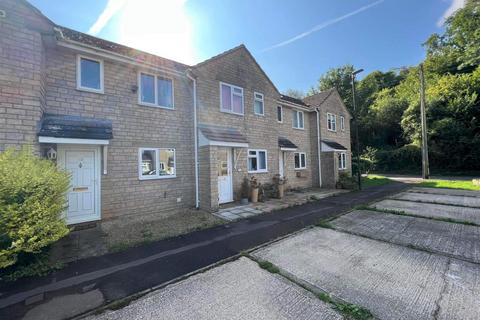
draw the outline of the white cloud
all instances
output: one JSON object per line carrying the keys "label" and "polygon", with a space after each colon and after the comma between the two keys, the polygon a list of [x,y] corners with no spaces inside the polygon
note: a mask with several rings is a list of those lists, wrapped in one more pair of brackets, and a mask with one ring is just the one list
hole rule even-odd
{"label": "white cloud", "polygon": [[115,25],[119,27],[114,31],[115,35],[113,40],[125,45],[184,63],[191,64],[195,63],[195,54],[193,46],[192,35],[190,20],[185,11],[185,4],[186,0],[109,0],[104,10],[100,15],[95,23],[91,27],[88,33],[98,34],[110,21],[114,17],[119,20]]}
{"label": "white cloud", "polygon": [[437,22],[437,26],[439,27],[443,26],[443,25],[447,18],[448,18],[454,14],[457,10],[462,8],[465,6],[466,0],[451,0],[451,4],[450,5],[439,20]]}
{"label": "white cloud", "polygon": [[262,52],[268,51],[276,48],[284,46],[301,39],[313,33],[321,30],[329,26],[351,17],[371,8],[385,1],[384,0],[380,0],[373,3],[369,4],[349,13],[322,23],[315,26],[309,30],[299,34],[287,40],[281,42],[269,47],[262,50]]}

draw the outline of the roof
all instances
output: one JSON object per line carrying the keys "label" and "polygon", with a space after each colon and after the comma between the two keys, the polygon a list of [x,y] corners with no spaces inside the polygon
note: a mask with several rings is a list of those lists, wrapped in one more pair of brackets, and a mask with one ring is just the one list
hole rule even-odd
{"label": "roof", "polygon": [[308,106],[305,102],[300,99],[299,99],[289,96],[282,94],[280,98],[280,100],[282,100],[286,102],[300,105],[305,107],[309,107]]}
{"label": "roof", "polygon": [[278,146],[281,148],[293,149],[297,149],[298,147],[292,142],[288,139],[283,137],[279,137],[278,140]]}
{"label": "roof", "polygon": [[326,144],[329,147],[335,150],[348,150],[347,148],[340,144],[336,142],[328,140],[322,140],[322,143]]}
{"label": "roof", "polygon": [[335,88],[331,88],[331,89],[320,92],[304,98],[303,101],[310,106],[314,107],[318,107],[319,106],[336,90]]}
{"label": "roof", "polygon": [[225,142],[244,143],[248,143],[247,137],[238,130],[239,129],[225,127],[206,125],[199,125],[199,128],[202,134],[210,141]]}
{"label": "roof", "polygon": [[112,127],[112,123],[110,120],[67,115],[62,115],[44,114],[38,134],[38,136],[87,139],[103,139],[105,140],[113,138]]}
{"label": "roof", "polygon": [[96,37],[58,25],[56,27],[60,30],[64,39],[77,42],[122,55],[137,59],[139,63],[149,63],[174,69],[183,73],[189,66],[182,63],[178,62],[139,50],[103,39]]}

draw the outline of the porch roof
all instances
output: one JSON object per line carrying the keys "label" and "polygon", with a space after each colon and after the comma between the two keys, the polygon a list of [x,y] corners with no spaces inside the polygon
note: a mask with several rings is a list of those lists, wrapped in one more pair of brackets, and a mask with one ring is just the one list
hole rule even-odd
{"label": "porch roof", "polygon": [[235,128],[215,126],[211,125],[199,125],[200,135],[200,145],[217,145],[221,146],[242,147],[248,147],[248,140],[246,135],[242,134],[239,130]]}
{"label": "porch roof", "polygon": [[38,136],[43,137],[68,138],[83,139],[91,139],[108,140],[113,138],[112,127],[112,123],[110,120],[84,117],[67,115],[63,115],[45,114],[42,119]]}
{"label": "porch roof", "polygon": [[278,146],[279,146],[281,150],[296,150],[298,147],[292,142],[288,139],[283,137],[279,137],[278,140]]}
{"label": "porch roof", "polygon": [[322,140],[322,151],[344,151],[348,150],[348,149],[339,143],[333,141],[327,140]]}

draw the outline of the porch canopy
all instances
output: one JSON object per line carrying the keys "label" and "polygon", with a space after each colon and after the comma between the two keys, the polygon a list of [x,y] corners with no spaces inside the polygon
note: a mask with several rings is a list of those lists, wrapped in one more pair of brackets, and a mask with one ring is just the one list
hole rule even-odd
{"label": "porch canopy", "polygon": [[217,146],[244,148],[248,148],[248,142],[247,137],[235,128],[207,125],[199,125],[199,142],[200,146],[208,145]]}
{"label": "porch canopy", "polygon": [[112,122],[109,120],[67,115],[63,115],[45,114],[41,121],[40,129],[38,133],[40,143],[52,143],[83,144],[90,144],[105,145],[109,144],[109,140],[113,138],[112,127]]}
{"label": "porch canopy", "polygon": [[279,137],[278,140],[278,146],[279,146],[281,151],[296,151],[298,148],[295,144],[288,139],[283,137]]}
{"label": "porch canopy", "polygon": [[333,151],[342,152],[349,150],[348,149],[339,143],[332,141],[326,140],[322,140],[321,151],[324,152],[329,152]]}

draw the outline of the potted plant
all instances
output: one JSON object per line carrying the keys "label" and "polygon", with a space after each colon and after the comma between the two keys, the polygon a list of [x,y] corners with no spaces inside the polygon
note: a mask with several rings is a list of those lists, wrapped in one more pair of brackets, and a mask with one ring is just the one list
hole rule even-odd
{"label": "potted plant", "polygon": [[249,188],[249,182],[247,177],[244,177],[241,187],[241,197],[240,202],[243,206],[244,205],[248,204]]}
{"label": "potted plant", "polygon": [[273,177],[273,181],[275,186],[277,190],[277,196],[280,200],[281,199],[284,197],[285,185],[287,181],[288,180],[284,177],[282,177],[278,174],[277,174]]}
{"label": "potted plant", "polygon": [[250,180],[251,196],[251,202],[253,203],[257,203],[258,201],[259,188],[259,184],[257,180],[253,175]]}

